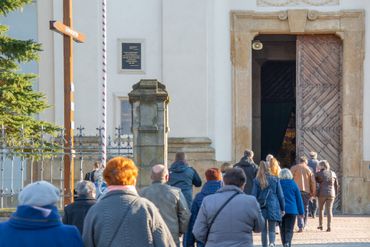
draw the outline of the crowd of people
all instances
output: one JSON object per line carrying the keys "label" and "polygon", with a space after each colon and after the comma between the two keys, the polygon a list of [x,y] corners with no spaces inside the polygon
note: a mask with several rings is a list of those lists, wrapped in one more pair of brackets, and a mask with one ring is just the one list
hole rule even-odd
{"label": "crowd of people", "polygon": [[323,230],[324,207],[326,204],[327,226],[326,231],[331,231],[331,221],[334,200],[338,192],[338,179],[326,160],[318,161],[316,152],[311,152],[309,161],[306,157],[299,157],[299,163],[288,169],[281,169],[278,161],[273,155],[269,155],[257,165],[253,162],[253,152],[247,149],[240,161],[234,165],[227,163],[222,164],[221,169],[211,168],[205,171],[205,183],[200,192],[193,197],[193,186],[202,187],[202,181],[197,171],[187,163],[185,152],[176,153],[175,162],[168,168],[161,164],[153,165],[151,172],[152,185],[137,191],[136,184],[139,170],[131,159],[120,157],[113,158],[103,167],[96,163],[92,172],[87,173],[84,180],[77,183],[75,201],[65,207],[62,221],[56,206],[60,198],[59,189],[44,180],[27,185],[19,194],[19,204],[16,211],[6,222],[0,223],[0,247],[17,246],[92,246],[107,247],[112,246],[165,247],[169,246],[200,247],[221,247],[253,246],[253,232],[261,233],[262,247],[275,247],[276,229],[279,229],[283,247],[291,247],[295,223],[297,221],[299,232],[303,232],[307,224],[307,216],[315,217],[317,207],[319,211],[319,220],[318,229]]}

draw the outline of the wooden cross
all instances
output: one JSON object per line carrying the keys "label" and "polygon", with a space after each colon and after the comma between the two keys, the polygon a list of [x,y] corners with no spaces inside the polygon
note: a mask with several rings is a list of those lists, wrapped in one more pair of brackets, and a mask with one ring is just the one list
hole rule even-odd
{"label": "wooden cross", "polygon": [[64,205],[73,202],[74,178],[74,161],[73,157],[74,143],[74,137],[73,133],[74,127],[74,95],[73,72],[73,40],[81,43],[85,41],[85,36],[82,34],[72,29],[72,0],[63,0],[63,23],[56,21],[50,21],[50,29],[63,34],[64,64],[64,125],[65,129],[64,168]]}

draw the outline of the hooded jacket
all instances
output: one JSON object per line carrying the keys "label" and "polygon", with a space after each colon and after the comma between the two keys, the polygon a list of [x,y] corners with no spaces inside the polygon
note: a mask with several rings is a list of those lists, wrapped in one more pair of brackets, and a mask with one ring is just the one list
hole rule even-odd
{"label": "hooded jacket", "polygon": [[258,170],[258,166],[250,159],[246,156],[244,156],[238,163],[233,166],[236,167],[241,168],[244,172],[246,176],[247,180],[246,179],[246,184],[244,188],[244,193],[251,195],[253,186],[253,180],[256,176]]}
{"label": "hooded jacket", "polygon": [[177,161],[172,164],[169,170],[169,179],[168,184],[175,187],[180,188],[187,202],[189,207],[191,206],[192,202],[192,190],[193,190],[192,186],[201,187],[202,183],[201,179],[195,169],[191,167],[184,161],[180,160],[181,161]]}
{"label": "hooded jacket", "polygon": [[262,190],[259,181],[256,177],[253,182],[254,183],[252,193],[259,201],[258,197],[259,198],[266,198],[266,206],[261,209],[263,217],[267,220],[276,221],[281,221],[282,217],[280,212],[285,210],[285,203],[284,196],[281,185],[279,179],[269,174],[266,174],[266,178],[268,182],[268,186]]}
{"label": "hooded jacket", "polygon": [[22,205],[17,207],[17,211],[13,214],[7,222],[0,223],[0,247],[30,247],[37,246],[60,247],[64,246],[77,247],[82,247],[83,243],[78,229],[74,226],[63,225],[60,219],[57,208],[53,206],[38,207],[34,206]]}
{"label": "hooded jacket", "polygon": [[[186,247],[194,246],[195,240],[194,236],[192,233],[193,227],[196,219],[203,200],[206,196],[216,193],[222,186],[222,181],[207,181],[204,185],[201,191],[202,192],[197,193],[192,204],[191,211],[191,215],[188,228],[188,234],[185,236],[187,237],[186,242]],[[197,242],[197,247],[202,247],[205,245],[204,244],[198,241]]]}

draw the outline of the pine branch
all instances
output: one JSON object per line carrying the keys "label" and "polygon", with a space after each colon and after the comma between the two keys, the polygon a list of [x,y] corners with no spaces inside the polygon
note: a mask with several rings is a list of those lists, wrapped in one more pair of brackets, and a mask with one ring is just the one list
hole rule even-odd
{"label": "pine branch", "polygon": [[23,7],[23,6],[32,2],[32,0],[0,0],[0,15],[5,15],[9,13],[10,12],[15,11],[15,10]]}

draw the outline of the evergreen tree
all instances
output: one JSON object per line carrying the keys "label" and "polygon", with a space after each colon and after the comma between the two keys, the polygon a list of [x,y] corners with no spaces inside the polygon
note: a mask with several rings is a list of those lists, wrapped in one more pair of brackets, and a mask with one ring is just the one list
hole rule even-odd
{"label": "evergreen tree", "polygon": [[[6,129],[6,138],[7,146],[31,145],[36,146],[44,145],[48,146],[50,143],[42,141],[42,134],[55,134],[58,127],[50,123],[35,119],[36,115],[49,107],[46,102],[45,96],[42,93],[34,91],[32,87],[35,76],[34,74],[25,74],[19,72],[19,64],[33,61],[38,59],[38,52],[41,51],[41,45],[31,40],[19,40],[11,38],[7,36],[8,27],[0,24],[0,129],[3,125]],[[0,0],[0,15],[5,16],[10,12],[23,7],[23,6],[32,2],[32,0]],[[23,135],[20,131],[23,125]],[[23,142],[27,138],[28,143]],[[1,139],[2,142],[6,139]]]}

